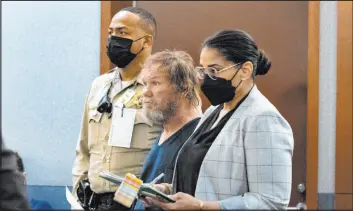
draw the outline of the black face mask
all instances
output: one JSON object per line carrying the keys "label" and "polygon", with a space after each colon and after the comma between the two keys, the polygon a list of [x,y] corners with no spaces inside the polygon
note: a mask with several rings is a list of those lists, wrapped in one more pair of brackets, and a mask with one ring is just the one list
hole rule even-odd
{"label": "black face mask", "polygon": [[214,106],[227,102],[231,101],[234,98],[236,89],[241,83],[242,81],[235,87],[232,84],[232,80],[236,75],[240,69],[241,68],[239,68],[230,81],[219,77],[215,77],[217,78],[215,79],[210,78],[206,73],[202,84],[201,85],[201,89],[202,91],[211,103]]}
{"label": "black face mask", "polygon": [[136,54],[135,54],[130,51],[131,45],[132,47],[133,42],[137,41],[145,37],[145,36],[142,37],[136,40],[133,40],[125,38],[114,36],[110,36],[112,37],[108,38],[108,43],[106,47],[106,53],[112,63],[116,65],[117,67],[122,68],[126,67],[144,48],[143,48]]}

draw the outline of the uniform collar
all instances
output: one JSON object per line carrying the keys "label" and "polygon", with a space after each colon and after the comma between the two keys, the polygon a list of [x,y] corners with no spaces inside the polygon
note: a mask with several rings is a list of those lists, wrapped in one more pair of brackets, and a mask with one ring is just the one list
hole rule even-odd
{"label": "uniform collar", "polygon": [[[118,68],[116,68],[118,67],[114,68],[108,72],[109,76],[108,77],[108,81],[106,82],[110,82],[109,83],[113,81],[114,83],[113,79],[114,80],[116,80],[115,82],[120,82],[121,80],[121,78],[120,73]],[[138,74],[132,81],[131,79],[131,84],[135,83],[136,82],[142,85],[143,85],[141,77],[141,74]]]}

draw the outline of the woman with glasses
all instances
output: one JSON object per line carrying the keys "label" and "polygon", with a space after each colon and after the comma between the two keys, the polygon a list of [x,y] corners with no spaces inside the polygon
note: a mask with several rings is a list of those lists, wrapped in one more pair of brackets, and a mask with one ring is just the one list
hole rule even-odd
{"label": "woman with glasses", "polygon": [[201,67],[197,68],[202,78],[201,90],[213,105],[206,110],[195,131],[180,150],[177,159],[172,184],[165,184],[155,185],[158,189],[170,195],[177,202],[173,203],[163,203],[148,197],[145,202],[147,206],[156,205],[164,209],[189,209],[207,210],[250,209],[286,209],[290,200],[292,177],[292,157],[294,145],[293,134],[290,126],[275,107],[258,89],[255,83],[255,77],[267,74],[272,64],[262,50],[260,50],[250,35],[240,30],[222,30],[204,41],[200,57]]}

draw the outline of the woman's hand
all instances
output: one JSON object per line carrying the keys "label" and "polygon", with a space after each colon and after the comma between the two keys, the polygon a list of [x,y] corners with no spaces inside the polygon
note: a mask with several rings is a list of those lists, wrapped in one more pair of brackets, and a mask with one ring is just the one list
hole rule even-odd
{"label": "woman's hand", "polygon": [[165,210],[200,210],[201,208],[201,201],[188,194],[182,193],[183,192],[179,192],[171,196],[170,197],[177,202],[173,203],[164,203],[152,198],[148,197],[145,199],[154,205],[158,206]]}
{"label": "woman's hand", "polygon": [[[150,207],[154,205],[155,205],[151,199],[150,197],[142,197],[144,198],[140,198],[140,199],[142,202],[145,208],[146,207]],[[161,192],[166,193],[166,186],[161,184],[154,184],[153,187]]]}

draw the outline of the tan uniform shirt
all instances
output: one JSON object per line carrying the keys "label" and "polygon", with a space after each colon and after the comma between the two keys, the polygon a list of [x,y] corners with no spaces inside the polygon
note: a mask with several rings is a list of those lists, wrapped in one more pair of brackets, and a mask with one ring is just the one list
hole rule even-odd
{"label": "tan uniform shirt", "polygon": [[[127,173],[132,173],[139,177],[145,159],[151,148],[156,138],[162,130],[161,125],[155,125],[147,117],[143,111],[141,103],[139,103],[139,99],[142,95],[143,84],[137,79],[131,81],[123,87],[118,71],[113,70],[101,76],[93,81],[86,99],[83,116],[81,129],[76,149],[76,156],[72,171],[73,175],[73,193],[75,197],[79,181],[88,177],[93,191],[97,193],[114,192],[117,190],[117,186],[99,177],[99,171],[104,170],[123,176]],[[136,114],[131,144],[131,148],[116,147],[108,145],[112,118],[108,118],[108,113],[101,114],[96,110],[99,102],[108,89],[112,80],[117,83],[111,88],[110,95],[114,106],[127,89],[133,89],[135,92],[134,96],[125,105],[126,108],[132,108],[136,109]]]}

